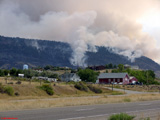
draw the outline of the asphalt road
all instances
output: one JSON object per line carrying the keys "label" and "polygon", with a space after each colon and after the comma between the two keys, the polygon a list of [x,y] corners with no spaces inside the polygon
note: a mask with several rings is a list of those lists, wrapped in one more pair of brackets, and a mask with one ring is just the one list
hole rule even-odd
{"label": "asphalt road", "polygon": [[127,113],[150,113],[150,115],[152,111],[160,112],[160,100],[158,101],[139,102],[131,103],[127,103],[109,104],[98,105],[84,106],[68,107],[56,108],[44,109],[32,110],[14,111],[0,112],[0,119],[5,118],[18,118],[18,120],[104,120],[104,119],[106,120],[106,117],[112,114],[124,112]]}

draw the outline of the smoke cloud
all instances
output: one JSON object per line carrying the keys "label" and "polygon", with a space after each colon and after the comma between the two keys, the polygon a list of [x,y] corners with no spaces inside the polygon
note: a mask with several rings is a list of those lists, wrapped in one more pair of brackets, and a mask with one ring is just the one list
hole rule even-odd
{"label": "smoke cloud", "polygon": [[159,2],[158,0],[141,0],[137,2],[132,0],[123,0],[119,1],[115,0],[66,0],[13,0],[0,0],[0,34],[5,36],[30,38],[61,41],[66,42],[70,44],[73,51],[72,59],[71,57],[70,60],[71,63],[76,66],[86,66],[85,62],[87,58],[86,59],[85,53],[88,51],[96,52],[97,51],[95,46],[102,46],[109,47],[109,50],[117,54],[123,55],[133,62],[135,59],[144,55],[153,59],[156,60],[160,59],[158,55],[160,51],[156,46],[156,41],[151,36],[146,33],[142,32],[142,25],[135,21],[149,9],[156,7]]}

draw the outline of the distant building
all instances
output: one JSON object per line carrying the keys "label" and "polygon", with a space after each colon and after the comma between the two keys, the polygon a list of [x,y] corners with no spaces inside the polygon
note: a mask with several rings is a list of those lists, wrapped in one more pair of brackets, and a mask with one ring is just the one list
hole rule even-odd
{"label": "distant building", "polygon": [[27,64],[24,64],[23,66],[23,70],[28,70],[29,68]]}
{"label": "distant building", "polygon": [[66,73],[60,76],[61,81],[66,82],[74,81],[75,82],[80,82],[81,80],[79,76],[75,73]]}
{"label": "distant building", "polygon": [[136,79],[138,78],[131,76],[129,82],[129,83],[133,83],[133,84],[139,81]]}
{"label": "distant building", "polygon": [[52,82],[57,82],[58,79],[56,78],[51,78],[39,76],[40,77],[32,77],[32,79],[36,79],[41,80]]}
{"label": "distant building", "polygon": [[97,70],[95,71],[100,70],[105,70],[107,68],[105,66],[101,65],[99,66],[89,66],[88,68],[93,70]]}
{"label": "distant building", "polygon": [[132,76],[131,77],[127,74],[129,73],[101,73],[98,77],[98,81],[97,79],[96,83],[103,84],[113,84],[111,83],[115,84],[113,83],[120,84],[130,84],[130,83],[134,84],[139,81],[138,80],[136,77]]}
{"label": "distant building", "polygon": [[129,76],[127,73],[101,73],[98,77],[98,81],[97,82],[101,84],[105,84],[118,83],[116,84],[120,83],[125,84],[129,84],[129,79],[130,81]]}
{"label": "distant building", "polygon": [[18,78],[19,77],[23,78],[24,76],[24,74],[18,74]]}
{"label": "distant building", "polygon": [[139,70],[139,66],[131,66],[131,69],[135,70]]}
{"label": "distant building", "polygon": [[125,64],[124,67],[126,69],[131,68],[131,66],[127,64]]}

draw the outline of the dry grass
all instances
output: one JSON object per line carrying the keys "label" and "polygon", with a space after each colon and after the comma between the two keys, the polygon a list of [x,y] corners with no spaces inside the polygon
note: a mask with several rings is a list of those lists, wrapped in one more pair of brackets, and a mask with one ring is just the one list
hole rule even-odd
{"label": "dry grass", "polygon": [[[143,92],[158,92],[159,91],[158,87],[160,87],[160,85],[152,85],[148,86],[144,85],[143,86],[137,85],[125,85],[125,89],[128,90],[138,91]],[[123,89],[124,89],[124,86],[122,85],[115,85],[112,87],[116,88]],[[110,85],[106,85],[104,86],[111,87],[113,86]],[[149,87],[149,88],[148,89],[148,87]]]}
{"label": "dry grass", "polygon": [[[119,95],[124,93],[118,92],[113,91],[115,92],[110,91],[112,90],[102,88],[103,90],[103,94],[96,94],[91,91],[87,92],[81,91],[76,89],[73,84],[59,83],[52,83],[50,84],[49,82],[49,84],[54,87],[53,88],[55,95],[52,97],[64,97],[73,96],[71,97],[78,96],[89,96],[106,95]],[[11,80],[13,79],[7,81],[9,82],[7,83],[12,82],[13,82],[13,84],[9,84],[10,87],[11,85],[16,93],[17,91],[20,95],[20,97],[16,98],[18,97],[13,97],[13,99],[21,99],[23,97],[25,100],[25,96],[28,100],[28,97],[32,99],[33,97],[33,99],[39,97],[48,97],[46,96],[51,97],[42,90],[40,90],[40,89],[36,87],[41,85],[40,84],[39,82],[32,82],[31,85],[29,81],[22,81],[22,84],[20,85],[14,84],[18,81],[16,80]],[[2,83],[4,85],[9,85],[7,84],[6,84],[5,80],[6,79],[1,77],[0,79],[0,83]],[[5,95],[0,95],[0,99],[5,99],[7,98],[12,99],[9,96]],[[98,87],[102,87],[97,85],[96,85]],[[43,82],[42,84],[44,84]],[[55,84],[57,85],[54,85]]]}
{"label": "dry grass", "polygon": [[[54,82],[52,85],[55,92],[55,95],[51,96],[48,96],[45,92],[35,87],[41,85],[37,82],[32,82],[32,84],[29,84],[29,82],[22,81],[22,85],[17,85],[15,84],[11,85],[14,89],[16,93],[17,91],[20,95],[19,97],[13,96],[15,97],[11,97],[5,94],[0,94],[0,111],[13,110],[29,109],[44,108],[56,107],[69,106],[85,105],[102,104],[112,103],[129,102],[141,101],[152,100],[160,100],[160,94],[150,94],[123,96],[109,96],[112,95],[121,95],[122,93],[109,90],[100,85],[96,85],[97,87],[101,87],[103,91],[103,94],[96,94],[90,91],[88,92],[80,91],[74,88],[74,85],[70,84],[60,83],[56,83],[56,86],[53,86]],[[4,84],[5,86],[5,80],[4,78],[0,78],[0,82]],[[11,80],[7,82],[13,82],[15,83],[16,81]]]}
{"label": "dry grass", "polygon": [[44,108],[58,107],[67,106],[87,105],[100,104],[114,103],[131,102],[141,101],[154,100],[160,100],[160,94],[142,94],[144,95],[139,95],[121,96],[108,96],[90,97],[70,97],[64,98],[40,99],[20,101],[14,100],[0,100],[0,111],[13,110],[29,109]]}

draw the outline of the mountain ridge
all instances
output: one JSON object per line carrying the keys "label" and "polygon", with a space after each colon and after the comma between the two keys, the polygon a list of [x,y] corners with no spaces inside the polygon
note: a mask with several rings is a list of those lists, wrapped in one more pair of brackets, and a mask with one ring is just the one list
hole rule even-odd
{"label": "mountain ridge", "polygon": [[[72,56],[73,52],[69,44],[67,43],[59,42],[55,41],[39,40],[32,39],[16,38],[6,37],[0,36],[0,64],[0,68],[2,68],[9,69],[13,67],[18,68],[22,68],[23,64],[27,64],[31,67],[42,66],[48,65],[59,66],[66,66],[75,68],[75,66],[71,65],[70,60]],[[132,63],[132,62],[125,57],[111,52],[106,48],[104,47],[97,47],[97,52],[86,52],[86,56],[87,58],[86,63],[89,65],[103,65],[111,63],[116,65],[121,64],[137,65],[142,69],[150,69],[156,71],[160,71],[160,65],[155,62],[149,58],[143,56],[134,60],[136,61]]]}

